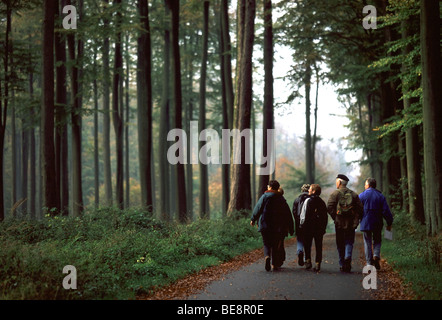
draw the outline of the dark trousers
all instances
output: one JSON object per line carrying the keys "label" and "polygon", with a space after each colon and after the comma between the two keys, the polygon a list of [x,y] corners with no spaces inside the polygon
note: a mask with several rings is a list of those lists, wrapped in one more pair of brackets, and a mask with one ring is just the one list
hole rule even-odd
{"label": "dark trousers", "polygon": [[261,232],[263,241],[264,249],[264,257],[270,256],[272,265],[277,267],[281,267],[285,259],[284,236],[276,232],[266,231]]}
{"label": "dark trousers", "polygon": [[304,244],[305,256],[305,260],[310,259],[311,261],[311,252],[313,240],[314,238],[316,257],[315,262],[320,263],[322,262],[322,253],[323,237],[323,233],[313,232],[308,232],[304,233]]}
{"label": "dark trousers", "polygon": [[343,266],[345,258],[346,259],[350,259],[351,261],[354,241],[355,239],[355,230],[351,228],[347,229],[337,228],[335,228],[336,232],[336,243],[339,256],[339,262],[340,266]]}

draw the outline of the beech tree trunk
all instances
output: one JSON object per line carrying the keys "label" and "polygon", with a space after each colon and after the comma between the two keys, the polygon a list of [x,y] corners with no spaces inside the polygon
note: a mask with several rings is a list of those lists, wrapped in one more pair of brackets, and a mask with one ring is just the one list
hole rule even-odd
{"label": "beech tree trunk", "polygon": [[169,111],[170,107],[169,102],[170,101],[169,97],[170,91],[169,89],[170,75],[170,9],[168,5],[168,0],[165,0],[164,45],[163,60],[164,58],[163,69],[163,76],[162,99],[160,115],[159,154],[159,175],[160,185],[159,210],[160,216],[163,221],[167,221],[170,219],[169,204],[170,189],[169,186],[169,165],[167,159],[167,150],[168,144],[166,139],[169,129]]}
{"label": "beech tree trunk", "polygon": [[[263,116],[263,154],[268,148],[267,129],[273,129],[274,116],[273,111],[273,39],[272,16],[272,4],[271,0],[264,0],[264,73],[264,93]],[[267,186],[270,179],[270,175],[260,175],[259,177],[258,198],[267,190]],[[270,165],[268,163],[263,165],[264,167]],[[269,157],[267,161],[272,161]],[[269,150],[273,150],[272,146]],[[270,155],[264,155],[268,157]]]}
{"label": "beech tree trunk", "polygon": [[[29,150],[30,158],[30,164],[35,164],[30,166],[30,172],[29,176],[30,182],[29,181],[30,187],[30,191],[28,205],[29,210],[31,219],[34,220],[36,217],[36,204],[35,206],[36,200],[36,162],[35,139],[35,130],[32,126],[29,131],[30,151]],[[31,99],[33,99],[33,75],[32,71],[29,75],[29,94]],[[33,106],[31,109],[31,117],[35,117],[35,111]]]}
{"label": "beech tree trunk", "polygon": [[[116,16],[116,24],[117,32],[114,55],[114,65],[112,101],[112,116],[116,142],[116,155],[117,159],[116,170],[116,196],[117,206],[122,210],[124,206],[123,179],[123,134],[122,109],[119,100],[120,93],[119,87],[122,69],[122,60],[121,37],[121,33],[120,29],[122,20],[121,10],[118,10]],[[114,5],[121,6],[121,0],[116,0]]]}
{"label": "beech tree trunk", "polygon": [[42,206],[52,214],[56,213],[52,210],[57,208],[57,196],[55,164],[54,135],[54,56],[53,52],[54,46],[54,20],[58,1],[44,0],[43,38],[42,47],[43,52],[42,73],[42,96],[41,119],[41,164],[42,186]]}
{"label": "beech tree trunk", "polygon": [[[57,188],[59,190],[58,207],[63,215],[68,215],[69,209],[68,161],[67,148],[68,139],[67,134],[67,100],[66,79],[67,81],[66,58],[66,42],[60,32],[55,32],[55,55],[57,64],[56,69],[56,97],[55,116],[57,125],[56,130],[55,146],[56,160],[56,166],[57,178],[56,176]],[[60,16],[60,9],[58,6],[57,11],[58,16]]]}
{"label": "beech tree trunk", "polygon": [[[182,129],[182,103],[181,80],[181,69],[179,43],[179,18],[180,2],[177,0],[166,0],[166,3],[170,9],[172,18],[172,31],[171,36],[172,58],[172,73],[174,114],[174,120],[175,129]],[[175,197],[176,210],[178,214],[178,218],[181,223],[187,222],[186,188],[185,181],[184,163],[177,163],[174,167],[175,172],[174,179]]]}
{"label": "beech tree trunk", "polygon": [[151,211],[153,203],[152,196],[152,177],[151,173],[152,147],[152,109],[153,105],[152,98],[152,82],[151,78],[152,66],[151,40],[150,33],[148,4],[148,0],[138,0],[138,6],[141,24],[144,30],[140,32],[138,39],[137,98],[138,122],[139,166],[140,164],[140,177],[142,201],[142,205]]}
{"label": "beech tree trunk", "polygon": [[[233,129],[233,113],[234,100],[233,85],[231,73],[232,72],[231,59],[231,47],[229,31],[228,6],[228,0],[221,0],[220,19],[220,57],[222,89],[223,117],[223,129]],[[226,214],[228,208],[230,197],[230,164],[222,164],[222,213]]]}
{"label": "beech tree trunk", "polygon": [[[254,37],[254,23],[256,11],[256,4],[255,0],[245,0],[239,2],[245,3],[244,26],[238,26],[238,30],[243,34],[238,34],[238,39],[242,39],[241,52],[241,56],[239,59],[239,76],[237,80],[237,85],[239,84],[240,91],[237,92],[238,98],[238,110],[237,127],[241,132],[245,129],[250,129],[251,119],[252,97],[252,60]],[[241,164],[232,164],[232,183],[228,213],[231,214],[236,211],[247,210],[251,209],[251,205],[250,164],[246,163],[245,154],[245,147],[246,143],[242,143],[238,141],[239,146],[233,146],[237,153],[241,150]]]}
{"label": "beech tree trunk", "polygon": [[[4,143],[8,105],[9,95],[9,52],[10,54],[9,36],[11,32],[11,20],[12,11],[10,2],[7,2],[6,11],[6,30],[4,43],[5,51],[5,57],[3,61],[4,71],[4,94],[2,91],[1,81],[0,84],[0,156],[0,222],[4,220],[5,209],[4,204],[4,176],[3,172],[4,162]],[[50,32],[53,32],[54,16],[55,12],[52,13],[50,9],[50,4],[45,1],[44,6],[45,10],[48,6],[48,12],[46,17],[46,9],[45,12],[45,19],[43,24],[44,36],[43,41],[50,41]],[[45,100],[43,100],[42,110],[45,105]],[[45,37],[46,33],[48,33],[47,40]],[[48,71],[48,67],[42,71]],[[45,76],[49,77],[50,73]],[[43,94],[43,98],[47,97]],[[44,63],[43,67],[47,65]],[[52,80],[52,86],[53,84],[53,78]],[[53,109],[53,102],[52,107]]]}
{"label": "beech tree trunk", "polygon": [[[73,216],[80,216],[83,209],[82,186],[82,171],[81,154],[82,150],[81,143],[81,104],[79,80],[79,62],[81,59],[82,53],[81,49],[82,45],[79,40],[77,50],[78,48],[78,54],[76,57],[75,33],[70,33],[68,36],[68,44],[69,58],[73,64],[71,68],[71,77],[72,107],[71,115],[72,137],[71,153],[72,161],[72,187],[73,209]],[[67,4],[71,4],[69,0]]]}
{"label": "beech tree trunk", "polygon": [[[104,177],[105,199],[105,204],[111,207],[113,203],[112,184],[112,178],[110,153],[110,62],[109,55],[110,49],[109,36],[106,35],[103,42],[102,52],[103,66],[103,165]],[[103,19],[103,29],[106,31],[109,27],[108,9],[109,1],[105,0],[105,16]]]}
{"label": "beech tree trunk", "polygon": [[[94,196],[94,202],[96,209],[99,205],[100,201],[99,191],[100,181],[99,176],[100,178],[99,155],[99,147],[98,143],[99,139],[98,116],[98,84],[96,79],[93,80],[94,116],[94,126],[93,130],[94,140]],[[97,57],[97,47],[94,47],[94,59],[93,63],[94,73],[97,74],[97,65],[96,61]]]}
{"label": "beech tree trunk", "polygon": [[[209,1],[204,1],[204,12],[203,35],[202,58],[200,79],[199,110],[199,130],[204,131],[206,128],[206,83],[207,71],[208,49],[208,39],[209,7]],[[200,180],[199,207],[199,216],[202,218],[209,218],[210,216],[209,194],[208,173],[207,165],[199,161]],[[205,145],[206,141],[199,141],[199,151]]]}
{"label": "beech tree trunk", "polygon": [[434,236],[440,232],[442,228],[442,168],[440,164],[442,163],[442,145],[439,140],[442,135],[442,94],[441,85],[442,81],[441,76],[440,39],[439,26],[440,28],[439,4],[439,0],[421,0],[420,5],[420,29],[422,69],[423,105],[423,129],[424,151],[425,189],[425,204],[427,231],[428,234]]}
{"label": "beech tree trunk", "polygon": [[314,183],[313,168],[312,145],[311,126],[310,122],[311,112],[311,102],[310,97],[311,85],[312,67],[310,59],[307,56],[305,63],[305,75],[304,79],[305,93],[305,108],[306,124],[305,147],[305,156],[306,178],[306,183],[310,184]]}

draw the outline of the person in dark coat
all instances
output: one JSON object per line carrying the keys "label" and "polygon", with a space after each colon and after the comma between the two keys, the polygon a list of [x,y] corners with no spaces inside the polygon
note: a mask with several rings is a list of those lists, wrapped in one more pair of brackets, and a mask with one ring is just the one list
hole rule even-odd
{"label": "person in dark coat", "polygon": [[306,270],[312,268],[311,255],[311,250],[313,238],[315,242],[315,249],[316,253],[314,270],[319,273],[322,260],[322,249],[323,237],[326,231],[328,219],[326,203],[320,198],[321,188],[319,184],[312,184],[309,189],[309,197],[305,200],[300,218],[300,227],[303,231],[304,235],[305,259]]}
{"label": "person in dark coat", "polygon": [[283,263],[285,257],[281,243],[288,234],[293,235],[294,231],[294,225],[289,206],[282,194],[278,191],[280,184],[275,180],[271,180],[268,185],[268,189],[259,199],[253,211],[250,224],[253,226],[258,222],[258,231],[261,232],[264,247],[265,267],[267,271],[271,271],[271,265],[273,266],[273,270],[277,270]]}
{"label": "person in dark coat", "polygon": [[393,221],[393,217],[384,195],[380,191],[376,189],[376,180],[373,178],[368,178],[365,182],[365,191],[360,194],[359,197],[363,205],[363,213],[360,224],[360,231],[363,232],[365,254],[367,265],[374,265],[378,271],[380,268],[380,255],[382,238],[381,234],[383,226],[383,219],[385,219],[387,223],[387,230],[390,232]]}
{"label": "person in dark coat", "polygon": [[297,242],[297,249],[298,263],[300,266],[304,266],[304,240],[303,231],[300,227],[300,217],[302,206],[304,202],[309,196],[309,192],[310,184],[304,184],[301,188],[301,193],[295,200],[293,204],[292,211],[295,223],[295,231]]}
{"label": "person in dark coat", "polygon": [[355,238],[355,230],[359,223],[359,219],[362,215],[363,207],[357,193],[346,187],[349,180],[344,174],[339,174],[336,178],[336,189],[330,196],[327,203],[327,210],[334,221],[336,234],[336,242],[339,258],[340,269],[344,272],[350,272],[351,270],[352,251]]}

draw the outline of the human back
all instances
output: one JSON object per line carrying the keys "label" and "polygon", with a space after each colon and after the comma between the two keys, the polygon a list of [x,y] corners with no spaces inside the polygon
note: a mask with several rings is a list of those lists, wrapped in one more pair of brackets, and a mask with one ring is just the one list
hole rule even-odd
{"label": "human back", "polygon": [[266,198],[264,206],[263,214],[263,218],[262,222],[266,225],[266,230],[277,232],[281,232],[283,228],[284,222],[284,210],[285,210],[284,206],[286,203],[285,199],[280,193],[276,191],[271,190],[266,193]]}
{"label": "human back", "polygon": [[362,205],[359,199],[358,194],[353,191],[345,186],[341,186],[330,195],[327,205],[327,210],[330,215],[335,222],[335,227],[344,229],[351,228],[356,229],[359,222],[359,218],[362,214]]}
{"label": "human back", "polygon": [[320,233],[325,233],[328,218],[326,205],[322,198],[318,195],[312,194],[307,203],[307,213],[303,227],[303,228],[308,229],[313,229]]}
{"label": "human back", "polygon": [[363,206],[363,214],[361,218],[361,231],[370,231],[374,230],[381,229],[383,225],[383,217],[386,221],[387,225],[391,225],[393,221],[393,217],[385,197],[382,192],[376,189],[376,181],[371,178],[366,180],[374,181],[374,186],[366,185],[366,190],[359,195],[361,201]]}

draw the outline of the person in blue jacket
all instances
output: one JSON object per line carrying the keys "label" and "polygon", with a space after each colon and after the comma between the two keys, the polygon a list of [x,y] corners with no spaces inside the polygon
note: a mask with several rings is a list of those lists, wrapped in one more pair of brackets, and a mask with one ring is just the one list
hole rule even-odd
{"label": "person in blue jacket", "polygon": [[360,224],[360,231],[363,232],[365,254],[367,265],[374,265],[378,271],[380,268],[380,256],[382,236],[381,233],[383,226],[383,219],[385,219],[387,224],[386,229],[390,231],[393,221],[393,217],[384,195],[380,191],[376,189],[376,180],[373,178],[368,178],[365,182],[365,191],[360,194],[359,197],[363,205],[363,213]]}
{"label": "person in blue jacket", "polygon": [[278,191],[280,184],[275,180],[271,180],[268,185],[268,189],[259,199],[253,211],[250,224],[253,226],[258,222],[258,231],[261,232],[264,247],[265,267],[267,271],[271,271],[271,263],[273,267],[273,270],[277,270],[282,265],[285,258],[283,246],[284,239],[288,234],[293,235],[294,231],[294,224],[290,209],[283,195]]}

